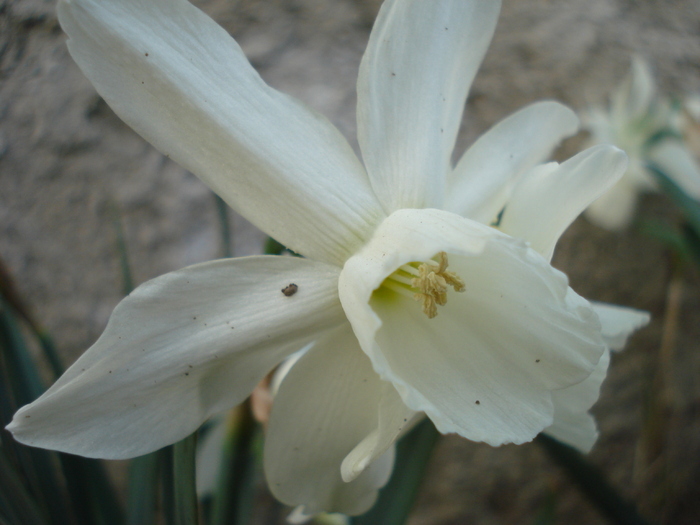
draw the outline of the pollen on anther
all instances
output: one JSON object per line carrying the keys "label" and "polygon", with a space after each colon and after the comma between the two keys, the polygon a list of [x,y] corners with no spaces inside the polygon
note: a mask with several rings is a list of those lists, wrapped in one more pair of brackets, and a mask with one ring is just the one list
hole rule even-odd
{"label": "pollen on anther", "polygon": [[447,294],[448,286],[450,286],[457,292],[461,292],[465,291],[465,283],[456,273],[447,271],[448,263],[447,254],[444,252],[439,252],[436,257],[437,266],[433,263],[422,263],[417,267],[418,275],[411,280],[411,286],[419,291],[414,294],[414,298],[422,302],[423,312],[430,318],[434,318],[437,314],[437,305],[444,306],[447,302]]}

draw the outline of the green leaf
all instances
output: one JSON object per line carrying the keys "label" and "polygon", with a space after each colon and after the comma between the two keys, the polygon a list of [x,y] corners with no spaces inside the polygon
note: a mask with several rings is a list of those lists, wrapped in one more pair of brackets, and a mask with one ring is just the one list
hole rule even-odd
{"label": "green leaf", "polygon": [[[3,390],[7,390],[15,404],[4,409],[13,413],[20,406],[30,403],[40,396],[44,389],[37,370],[32,360],[14,316],[5,300],[0,298],[0,350],[2,354],[3,374],[2,381],[4,385]],[[60,483],[54,454],[43,450],[14,444],[10,452],[17,461],[18,473],[28,490],[46,511],[51,523],[58,525],[72,522],[71,514],[65,502],[64,492]],[[4,427],[12,417],[12,413],[3,415],[6,420],[2,421]]]}
{"label": "green leaf", "polygon": [[21,297],[9,270],[0,259],[0,294],[11,311],[15,313],[18,317],[24,320],[39,341],[56,379],[63,373],[63,369],[54,346],[48,334],[33,317]]}
{"label": "green leaf", "polygon": [[174,488],[173,495],[174,499],[171,503],[175,512],[175,525],[196,525],[198,521],[198,515],[195,472],[195,461],[196,433],[195,433],[173,445],[173,480]]}
{"label": "green leaf", "polygon": [[161,497],[163,504],[163,516],[164,520],[167,525],[175,525],[176,521],[175,515],[174,498],[174,482],[173,459],[173,444],[157,451],[159,465],[158,469],[161,475],[161,488],[162,490]]}
{"label": "green leaf", "polygon": [[122,285],[123,293],[126,297],[134,288],[134,281],[133,276],[129,262],[127,242],[124,231],[121,212],[116,202],[110,200],[108,203],[109,213],[112,217],[112,222],[116,237],[116,248],[119,255],[119,260],[122,277]]}
{"label": "green leaf", "polygon": [[6,363],[10,372],[9,377],[14,392],[17,404],[21,406],[32,402],[43,393],[44,387],[24,341],[23,337],[9,306],[4,300],[0,298],[0,344],[5,354]]}
{"label": "green leaf", "polygon": [[6,520],[8,524],[15,525],[45,525],[48,523],[38,508],[37,504],[26,489],[20,477],[12,465],[7,459],[4,454],[0,450],[0,519]]}
{"label": "green leaf", "polygon": [[59,455],[68,490],[78,522],[85,525],[121,525],[124,521],[124,512],[116,497],[114,490],[101,461],[69,454],[61,453]]}
{"label": "green leaf", "polygon": [[686,249],[682,234],[678,231],[677,227],[664,221],[648,220],[642,220],[639,229],[642,233],[651,237],[659,241],[675,252],[683,254]]}
{"label": "green leaf", "polygon": [[221,239],[223,256],[228,258],[233,256],[233,246],[231,240],[232,237],[229,219],[229,208],[223,199],[216,194],[212,194],[215,200],[220,227],[220,237]]}
{"label": "green leaf", "polygon": [[264,248],[264,254],[279,255],[286,250],[285,246],[280,243],[274,239],[269,237],[266,241]]}
{"label": "green leaf", "polygon": [[672,128],[662,128],[650,136],[645,142],[642,147],[647,150],[651,149],[654,146],[665,140],[669,139],[673,139],[678,141],[682,141],[684,136],[676,130]]}
{"label": "green leaf", "polygon": [[126,521],[127,525],[150,525],[156,522],[158,499],[159,469],[160,461],[158,452],[154,452],[131,460],[129,467],[129,474]]}
{"label": "green leaf", "polygon": [[700,202],[690,197],[665,173],[656,165],[650,164],[647,167],[655,176],[661,188],[671,199],[682,212],[690,225],[696,233],[700,234]]}
{"label": "green leaf", "polygon": [[287,254],[292,255],[298,257],[302,257],[301,255],[286,247],[274,239],[269,236],[264,246],[263,253],[269,255],[278,255]]}
{"label": "green leaf", "polygon": [[596,507],[604,515],[613,523],[617,525],[647,525],[646,521],[639,515],[633,504],[623,498],[607,480],[602,472],[595,466],[579,451],[545,434],[540,434],[534,439],[547,453],[553,461],[565,471],[569,478]]}
{"label": "green leaf", "polygon": [[[123,514],[101,462],[63,453],[57,454],[66,487],[61,482],[55,453],[14,444],[11,452],[23,465],[21,472],[34,493],[41,494],[39,499],[46,505],[52,523],[64,524],[75,521],[84,525],[117,525],[123,521]],[[33,401],[43,393],[44,388],[35,364],[28,351],[15,317],[10,310],[10,306],[3,302],[0,306],[0,342],[9,381],[12,385],[14,404],[10,414],[3,414],[3,426],[7,424],[17,408]],[[45,343],[53,344],[45,333],[43,339]],[[73,515],[65,503],[71,501]],[[66,498],[65,489],[67,489],[70,499]]]}
{"label": "green leaf", "polygon": [[684,224],[682,227],[683,237],[687,251],[691,258],[693,258],[696,263],[700,266],[700,235],[697,231],[692,228],[687,224]]}
{"label": "green leaf", "polygon": [[396,459],[393,473],[388,483],[380,492],[378,500],[372,508],[366,514],[351,519],[351,525],[402,525],[406,522],[420,486],[428,461],[440,435],[430,420],[426,418],[397,443]]}
{"label": "green leaf", "polygon": [[253,449],[253,445],[258,429],[251,412],[249,400],[239,408],[240,417],[230,422],[222,454],[222,464],[213,504],[212,525],[242,525],[249,522],[252,511],[254,491],[254,482],[256,470],[256,456]]}

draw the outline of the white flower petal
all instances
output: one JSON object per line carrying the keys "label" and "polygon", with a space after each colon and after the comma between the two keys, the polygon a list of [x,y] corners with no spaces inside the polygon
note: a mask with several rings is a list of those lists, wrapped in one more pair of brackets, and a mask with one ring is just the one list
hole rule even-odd
{"label": "white flower petal", "polygon": [[537,164],[546,161],[554,149],[563,139],[576,133],[580,122],[574,112],[561,104],[550,100],[529,105],[504,119],[479,138],[463,155],[448,181],[445,205],[444,209],[487,224],[492,222],[505,205],[513,184],[524,173]]}
{"label": "white flower petal", "polygon": [[564,443],[574,447],[584,453],[590,452],[598,438],[599,434],[595,418],[589,412],[582,412],[572,413],[562,409],[558,413],[555,407],[555,417],[553,425],[544,430],[545,433]]}
{"label": "white flower petal", "polygon": [[[618,138],[618,134],[616,128],[616,123],[612,121],[610,112],[605,108],[598,106],[594,106],[580,112],[582,127],[589,134],[588,143],[590,146],[598,144],[615,144]],[[626,151],[630,148],[624,148]]]}
{"label": "white flower petal", "polygon": [[631,224],[633,219],[638,199],[639,190],[633,182],[625,175],[621,180],[605,193],[589,205],[584,212],[587,219],[594,224],[609,231],[621,231]]}
{"label": "white flower petal", "polygon": [[678,184],[685,193],[696,200],[700,200],[700,166],[683,142],[673,139],[667,139],[652,147],[648,153],[648,159],[677,184]]}
{"label": "white flower petal", "polygon": [[415,412],[406,406],[396,390],[391,383],[382,380],[380,398],[378,405],[378,420],[377,427],[360,442],[345,458],[341,466],[341,475],[344,481],[348,482],[354,480],[374,461],[387,451],[397,440],[423,418],[423,414]]}
{"label": "white flower petal", "polygon": [[655,94],[655,83],[648,63],[639,56],[634,56],[629,73],[611,97],[611,109],[614,122],[626,122],[642,118],[649,110]]}
{"label": "white flower petal", "polygon": [[359,161],[343,136],[325,119],[291,98],[267,86],[248,62],[237,43],[215,22],[184,0],[61,0],[58,10],[60,23],[70,38],[67,45],[74,59],[114,111],[130,126],[162,152],[196,175],[233,207],[262,230],[294,250],[314,259],[341,264],[362,241],[382,212]]}
{"label": "white flower petal", "polygon": [[592,302],[591,305],[601,321],[603,338],[608,348],[614,351],[623,349],[630,335],[637,330],[647,325],[650,320],[650,314],[647,312],[631,308],[598,302]]}
{"label": "white flower petal", "polygon": [[373,370],[369,360],[360,349],[350,327],[346,324],[322,337],[293,367],[285,377],[274,403],[265,443],[264,463],[266,477],[272,493],[281,501],[289,505],[303,505],[303,515],[311,515],[324,511],[358,515],[369,509],[376,500],[377,490],[387,482],[393,463],[393,451],[391,447],[372,463],[353,481],[346,483],[341,479],[341,462],[377,425],[382,395],[392,386],[381,381]]}
{"label": "white flower petal", "polygon": [[380,10],[361,65],[358,81],[358,137],[364,160],[374,189],[388,214],[399,208],[438,207],[442,204],[444,185],[467,93],[492,37],[500,7],[500,0],[445,0],[441,1],[409,0],[386,0]]}
{"label": "white flower petal", "polygon": [[544,432],[561,441],[577,448],[586,453],[590,451],[598,437],[597,427],[594,419],[588,412],[598,399],[601,385],[606,376],[610,360],[609,352],[605,351],[593,373],[584,381],[571,387],[555,391],[551,394],[554,404],[554,422]]}
{"label": "white flower petal", "polygon": [[507,205],[499,227],[509,235],[527,240],[534,249],[550,260],[559,237],[581,212],[621,178],[627,167],[627,157],[623,151],[612,146],[602,145],[585,150],[554,169],[547,165],[532,170],[518,182]]}
{"label": "white flower petal", "polygon": [[[525,244],[477,222],[437,210],[401,210],[386,218],[365,248],[346,263],[339,280],[340,300],[362,347],[383,379],[393,382],[406,404],[414,410],[426,412],[442,433],[455,432],[467,438],[495,445],[526,442],[552,423],[551,391],[577,383],[588,377],[604,350],[598,318],[584,299],[577,303],[568,300],[567,278]],[[382,285],[385,279],[403,264],[428,260],[443,250],[449,256],[449,268],[463,278],[467,287],[465,293],[448,292],[448,301],[433,319],[426,318],[417,302]]]}
{"label": "white flower petal", "polygon": [[693,94],[685,97],[683,103],[683,107],[688,114],[691,119],[699,123],[700,123],[700,94]]}
{"label": "white flower petal", "polygon": [[[132,457],[150,452],[187,436],[213,413],[229,408],[245,399],[263,376],[285,357],[325,330],[345,321],[337,296],[337,271],[334,267],[299,258],[270,256],[221,260],[197,265],[161,276],[140,286],[117,306],[102,336],[42,397],[19,411],[8,428],[21,443],[87,456],[116,459]],[[298,292],[289,298],[280,291],[290,283],[298,284]]]}

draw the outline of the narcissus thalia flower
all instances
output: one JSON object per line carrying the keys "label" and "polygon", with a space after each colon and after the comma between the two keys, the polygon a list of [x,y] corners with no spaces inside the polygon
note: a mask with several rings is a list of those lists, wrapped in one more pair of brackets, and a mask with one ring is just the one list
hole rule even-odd
{"label": "narcissus thalia flower", "polygon": [[590,144],[612,143],[624,150],[630,157],[629,168],[619,182],[586,210],[586,215],[593,223],[610,230],[620,230],[629,225],[633,218],[640,192],[656,190],[653,174],[647,169],[650,164],[661,170],[673,180],[691,197],[700,200],[700,167],[684,142],[678,110],[674,108],[670,100],[657,94],[654,80],[647,62],[634,56],[629,74],[611,96],[608,109],[592,108],[583,114],[584,129],[590,132]]}
{"label": "narcissus thalia flower", "polygon": [[452,168],[451,157],[469,87],[492,36],[501,3],[493,0],[388,0],[381,9],[359,71],[357,116],[362,163],[339,132],[324,118],[265,84],[247,61],[238,45],[222,28],[184,0],[60,0],[59,17],[73,58],[119,116],[152,144],[198,176],[255,225],[306,258],[264,256],[212,261],[170,273],[141,285],[116,308],[102,336],[40,399],[19,411],[9,428],[22,443],[94,457],[126,458],[144,454],[187,436],[212,414],[240,403],[272,368],[305,345],[314,344],[285,376],[274,401],[265,446],[265,471],[271,491],[286,504],[303,505],[307,513],[335,510],[355,515],[369,509],[392,469],[394,442],[415,418],[427,415],[440,430],[495,445],[528,442],[543,430],[585,449],[595,441],[595,425],[587,411],[596,399],[608,362],[607,348],[621,347],[628,334],[647,320],[646,314],[613,306],[591,305],[569,288],[566,277],[549,264],[558,237],[578,214],[622,175],[628,161],[615,147],[598,146],[562,163],[539,164],[562,138],[577,131],[577,117],[555,101],[533,104],[502,121],[477,140]]}

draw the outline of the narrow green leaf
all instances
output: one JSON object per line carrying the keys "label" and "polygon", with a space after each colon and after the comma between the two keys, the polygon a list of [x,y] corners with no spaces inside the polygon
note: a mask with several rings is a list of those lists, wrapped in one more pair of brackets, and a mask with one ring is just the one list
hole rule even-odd
{"label": "narrow green leaf", "polygon": [[[123,520],[123,514],[102,464],[98,461],[61,453],[57,454],[16,444],[15,449],[24,466],[22,471],[31,485],[43,495],[41,499],[48,505],[52,522],[63,524],[72,522],[74,518],[82,525],[119,525]],[[23,405],[32,402],[43,393],[44,387],[35,364],[30,356],[15,318],[7,304],[1,304],[0,309],[0,345],[5,351],[10,380],[14,385],[16,407],[11,412]],[[60,478],[56,456],[58,457],[70,500],[65,497],[63,484],[59,483]],[[67,501],[71,501],[74,517],[70,517]],[[44,344],[52,344],[48,335],[42,337]]]}
{"label": "narrow green leaf", "polygon": [[650,149],[654,146],[665,140],[669,139],[673,139],[678,141],[682,141],[683,137],[681,133],[675,129],[669,128],[662,128],[649,137],[645,142],[642,147],[646,150]]}
{"label": "narrow green leaf", "polygon": [[158,499],[159,467],[159,452],[155,452],[133,459],[130,463],[127,502],[127,512],[126,521],[127,525],[150,525],[156,522]]}
{"label": "narrow green leaf", "polygon": [[39,342],[51,369],[55,380],[62,375],[65,369],[59,357],[52,339],[43,329],[34,332]]}
{"label": "narrow green leaf", "polygon": [[172,504],[175,511],[175,525],[196,525],[198,521],[198,513],[195,474],[195,462],[196,432],[188,437],[173,445],[173,467],[174,487]]}
{"label": "narrow green leaf", "polygon": [[233,246],[231,241],[232,237],[229,219],[229,208],[223,199],[216,194],[212,194],[215,200],[220,227],[220,237],[221,239],[223,256],[227,258],[233,256]]}
{"label": "narrow green leaf", "polygon": [[683,237],[676,226],[672,225],[665,221],[647,220],[641,221],[639,230],[644,234],[649,236],[659,241],[675,252],[681,255],[685,255],[686,248]]}
{"label": "narrow green leaf", "polygon": [[124,511],[117,498],[114,490],[101,461],[68,454],[60,453],[59,456],[65,477],[68,490],[78,522],[84,525],[120,525],[124,523]]}
{"label": "narrow green leaf", "polygon": [[212,525],[242,525],[249,522],[252,512],[256,458],[253,448],[253,444],[257,431],[257,426],[253,418],[250,407],[250,401],[241,406],[240,416],[228,430],[222,453],[222,465],[213,504]]}
{"label": "narrow green leaf", "polygon": [[[3,381],[7,381],[15,403],[14,411],[21,406],[31,402],[41,395],[44,389],[37,370],[32,360],[14,316],[5,300],[0,298],[0,351],[3,355],[3,363],[6,368]],[[24,479],[30,492],[45,509],[52,524],[61,525],[72,522],[71,514],[65,502],[64,492],[60,483],[54,454],[40,449],[16,445],[12,450],[19,462],[18,466],[20,474]],[[3,421],[3,427],[10,421]]]}
{"label": "narrow green leaf", "polygon": [[46,525],[47,522],[38,507],[37,504],[26,489],[20,477],[12,465],[6,458],[4,454],[0,451],[0,514],[10,525]]}
{"label": "narrow green leaf", "polygon": [[286,247],[274,239],[269,236],[265,243],[263,253],[270,255],[278,255],[287,254],[292,255],[298,257],[302,257],[301,255]]}
{"label": "narrow green leaf", "polygon": [[176,517],[174,503],[175,494],[174,483],[173,458],[173,444],[157,451],[159,466],[159,470],[161,474],[161,487],[162,491],[161,495],[163,515],[164,520],[167,525],[176,525]]}
{"label": "narrow green leaf", "polygon": [[120,268],[122,276],[122,281],[123,293],[126,297],[134,288],[134,281],[128,255],[128,249],[123,224],[121,212],[117,204],[113,201],[108,201],[109,213],[112,217],[112,222],[116,237],[116,248],[119,255]]}
{"label": "narrow green leaf", "polygon": [[696,263],[700,266],[700,232],[698,232],[689,226],[688,224],[684,224],[682,227],[683,238],[689,254]]}
{"label": "narrow green leaf", "polygon": [[568,446],[545,434],[540,434],[534,439],[547,453],[553,461],[563,469],[571,480],[601,513],[616,525],[647,525],[646,521],[639,515],[633,504],[623,498],[607,480],[603,473],[595,466],[581,453],[572,447]]}
{"label": "narrow green leaf", "polygon": [[274,239],[270,237],[267,238],[264,248],[264,254],[279,255],[286,250],[285,246],[280,243]]}
{"label": "narrow green leaf", "polygon": [[403,525],[406,521],[413,505],[429,459],[440,435],[430,420],[426,418],[397,443],[396,459],[393,473],[388,483],[380,492],[378,500],[372,508],[366,514],[351,519],[351,525]]}
{"label": "narrow green leaf", "polygon": [[62,374],[63,368],[60,363],[58,356],[48,335],[45,331],[31,314],[20,294],[14,280],[5,264],[0,259],[0,294],[10,308],[19,318],[23,319],[37,337],[47,358],[56,378]]}
{"label": "narrow green leaf", "polygon": [[4,300],[0,298],[0,344],[5,352],[8,367],[11,373],[9,378],[15,392],[17,404],[21,406],[32,402],[43,393],[44,387],[24,341],[23,337],[9,306]]}
{"label": "narrow green leaf", "polygon": [[647,166],[655,176],[661,188],[679,208],[685,216],[691,227],[700,235],[700,202],[690,197],[665,173],[656,165],[651,164]]}

